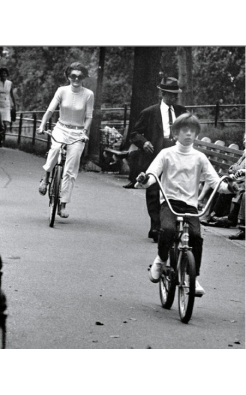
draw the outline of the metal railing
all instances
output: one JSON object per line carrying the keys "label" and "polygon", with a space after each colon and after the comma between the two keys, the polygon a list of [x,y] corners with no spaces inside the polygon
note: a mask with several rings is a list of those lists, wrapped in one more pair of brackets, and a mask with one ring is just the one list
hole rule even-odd
{"label": "metal railing", "polygon": [[[49,149],[50,143],[50,138],[44,138],[40,136],[36,137],[36,131],[38,126],[45,111],[17,111],[16,120],[12,125],[9,132],[6,133],[6,136],[10,136],[10,138],[17,138],[17,145],[21,145],[21,140],[25,139],[30,141],[32,146],[35,146],[36,141],[46,144],[46,148]],[[186,108],[192,112],[196,112],[196,115],[201,110],[212,110],[214,111],[213,118],[210,114],[210,117],[206,119],[200,118],[200,124],[210,124],[216,127],[220,124],[240,124],[245,123],[245,112],[243,113],[244,119],[225,119],[221,118],[222,110],[227,109],[245,108],[245,104],[224,105],[218,102],[214,105],[187,105]],[[126,126],[129,122],[130,108],[126,104],[122,107],[102,107],[101,109],[102,115],[101,128],[107,125],[123,131]],[[47,124],[47,129],[51,129],[55,124],[58,118],[59,112],[55,110],[53,116]]]}

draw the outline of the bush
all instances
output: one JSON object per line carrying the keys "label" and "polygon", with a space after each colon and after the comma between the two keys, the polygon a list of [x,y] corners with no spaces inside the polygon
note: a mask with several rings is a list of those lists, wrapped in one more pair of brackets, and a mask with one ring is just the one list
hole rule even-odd
{"label": "bush", "polygon": [[198,137],[200,139],[204,137],[210,137],[213,143],[217,140],[220,140],[225,141],[225,145],[228,147],[229,145],[234,143],[238,145],[240,150],[244,150],[244,145],[243,143],[245,131],[244,126],[245,128],[244,124],[230,124],[225,126],[221,125],[217,128],[211,125],[200,125],[202,126],[202,130]]}

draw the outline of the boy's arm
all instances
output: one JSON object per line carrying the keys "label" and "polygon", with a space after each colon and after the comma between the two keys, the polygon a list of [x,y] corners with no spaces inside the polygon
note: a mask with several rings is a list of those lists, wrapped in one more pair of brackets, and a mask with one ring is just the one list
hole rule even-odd
{"label": "boy's arm", "polygon": [[[203,169],[203,173],[205,177],[205,179],[209,186],[213,189],[216,187],[220,180],[220,178],[219,176],[212,165],[209,161],[207,157],[205,156],[204,160]],[[231,193],[236,193],[231,191],[233,190],[232,189],[229,185],[229,189],[228,186],[229,184],[225,183],[227,182],[222,181],[218,190],[219,193],[229,194]]]}
{"label": "boy's arm", "polygon": [[151,185],[155,183],[156,181],[155,177],[153,175],[149,175],[143,172],[141,172],[136,179],[137,181],[136,185],[135,183],[135,188],[139,188],[137,187],[143,188],[147,188]]}
{"label": "boy's arm", "polygon": [[[140,184],[139,186],[143,188],[147,188],[151,185],[155,183],[156,181],[155,177],[151,174],[148,173],[152,173],[159,177],[163,171],[164,165],[165,150],[162,150],[156,157],[152,162],[146,172],[146,174],[144,173],[140,173],[140,174],[137,178],[138,183]],[[135,186],[138,187],[138,186],[139,185]]]}

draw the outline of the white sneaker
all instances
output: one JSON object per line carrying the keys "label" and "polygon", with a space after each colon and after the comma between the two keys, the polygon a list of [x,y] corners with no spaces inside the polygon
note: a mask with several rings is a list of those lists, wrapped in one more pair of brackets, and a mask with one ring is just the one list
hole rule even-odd
{"label": "white sneaker", "polygon": [[166,262],[162,261],[158,254],[154,261],[150,269],[149,274],[150,281],[151,281],[154,283],[158,283],[160,279],[162,272],[165,267]]}
{"label": "white sneaker", "polygon": [[56,213],[62,218],[68,218],[69,216],[69,214],[64,210],[66,209],[62,209],[58,212]]}
{"label": "white sneaker", "polygon": [[203,288],[199,283],[197,279],[196,278],[195,291],[195,296],[201,297],[202,296],[205,294],[205,290]]}

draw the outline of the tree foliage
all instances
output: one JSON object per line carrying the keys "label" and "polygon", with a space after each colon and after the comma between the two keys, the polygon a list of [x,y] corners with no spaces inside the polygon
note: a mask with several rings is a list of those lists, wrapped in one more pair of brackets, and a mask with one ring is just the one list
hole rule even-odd
{"label": "tree foliage", "polygon": [[10,78],[13,82],[13,84],[17,98],[18,109],[23,110],[45,110],[58,87],[67,83],[64,73],[67,66],[73,61],[81,61],[90,71],[93,77],[96,75],[97,63],[97,56],[98,48],[94,47],[30,47],[11,47],[7,65],[10,72]]}
{"label": "tree foliage", "polygon": [[223,100],[224,103],[231,104],[243,104],[245,101],[245,47],[193,47],[193,70],[194,92],[195,104],[214,104],[219,100]]}
{"label": "tree foliage", "polygon": [[[8,47],[9,55],[5,62],[0,57],[0,65],[8,67],[16,96],[17,110],[45,110],[58,87],[67,83],[64,74],[65,67],[73,61],[80,61],[89,69],[90,77],[85,82],[85,86],[95,91],[98,68],[99,47],[64,47],[46,46],[32,47]],[[245,97],[245,47],[208,47],[192,47],[192,60],[193,70],[192,77],[194,102],[184,104],[215,104],[217,100],[222,99],[225,104],[237,104],[244,103]],[[106,47],[102,94],[102,104],[106,106],[121,106],[125,103],[132,104],[131,97],[132,93],[134,62],[134,47],[116,47]],[[178,78],[178,47],[161,47],[162,54],[160,68],[164,74]],[[142,70],[146,69],[151,73],[151,62],[156,73],[156,60],[150,53],[151,47],[146,47],[145,56],[142,61]],[[149,77],[144,72],[146,84],[141,85],[140,92],[134,95],[138,98],[147,94],[146,87],[148,83],[156,85],[156,80],[162,78],[158,75]],[[156,95],[147,100],[156,102]],[[159,48],[152,47],[153,51]]]}

